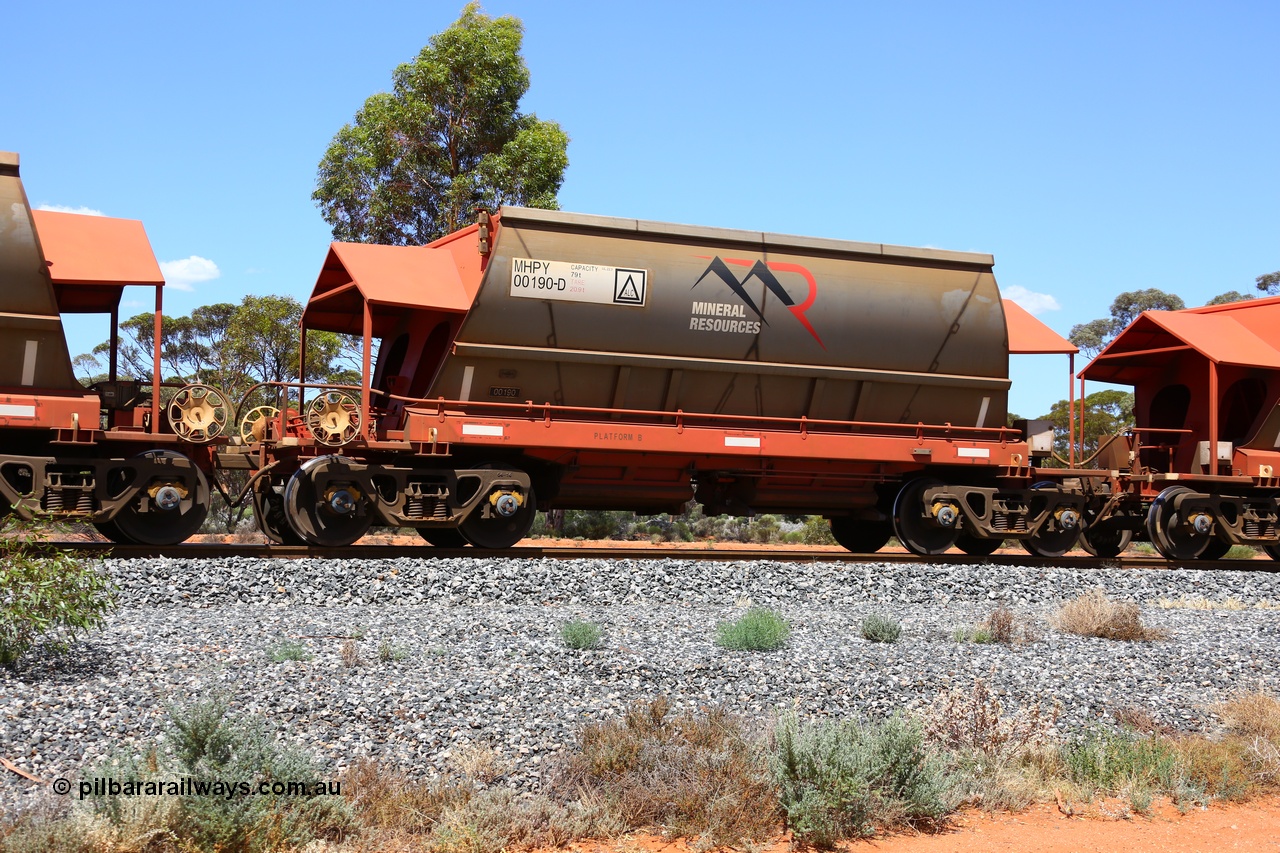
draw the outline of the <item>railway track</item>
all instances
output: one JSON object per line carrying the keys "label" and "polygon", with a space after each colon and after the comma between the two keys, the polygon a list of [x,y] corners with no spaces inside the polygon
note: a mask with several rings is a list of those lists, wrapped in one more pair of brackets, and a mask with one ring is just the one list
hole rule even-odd
{"label": "railway track", "polygon": [[1186,569],[1280,572],[1280,563],[1269,559],[1172,561],[1158,556],[1136,556],[1106,559],[1082,555],[1047,559],[1019,553],[997,554],[981,557],[955,553],[924,557],[904,552],[888,551],[865,554],[807,548],[712,549],[684,548],[561,546],[531,546],[503,549],[441,548],[424,545],[370,544],[331,548],[235,543],[189,543],[173,546],[126,545],[96,542],[52,542],[58,549],[88,557],[198,559],[236,557],[290,559],[331,559],[466,558],[547,559],[562,560],[591,559],[634,560],[669,559],[703,561],[751,561],[872,563],[965,565],[986,564],[1004,566],[1042,565],[1046,567],[1145,569],[1182,568]]}

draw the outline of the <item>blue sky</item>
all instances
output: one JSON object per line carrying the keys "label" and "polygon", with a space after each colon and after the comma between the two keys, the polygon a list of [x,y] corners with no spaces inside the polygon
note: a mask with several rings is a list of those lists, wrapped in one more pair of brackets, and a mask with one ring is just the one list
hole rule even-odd
{"label": "blue sky", "polygon": [[[521,17],[532,84],[522,108],[560,122],[572,139],[561,207],[591,213],[993,253],[998,283],[1058,331],[1105,314],[1113,297],[1124,290],[1159,286],[1197,305],[1226,290],[1252,291],[1254,277],[1280,268],[1280,74],[1274,61],[1280,37],[1280,3],[873,3],[651,2],[632,4],[488,0],[486,13]],[[7,7],[5,71],[0,78],[0,149],[18,151],[32,204],[87,209],[143,221],[159,260],[171,263],[166,313],[254,293],[282,293],[306,300],[331,236],[310,199],[317,163],[333,135],[373,92],[389,89],[392,70],[458,17],[462,2],[278,3],[50,3]],[[1011,408],[1027,416],[1040,415],[1067,390],[1065,356],[1014,357]],[[71,325],[73,354],[106,337],[105,323]]]}

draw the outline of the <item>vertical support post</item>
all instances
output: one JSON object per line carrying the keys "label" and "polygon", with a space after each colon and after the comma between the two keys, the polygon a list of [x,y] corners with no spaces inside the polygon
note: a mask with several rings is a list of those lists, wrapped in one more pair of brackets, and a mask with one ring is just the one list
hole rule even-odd
{"label": "vertical support post", "polygon": [[1219,380],[1216,361],[1209,359],[1209,399],[1208,403],[1209,415],[1209,467],[1207,473],[1215,476],[1219,471],[1219,466],[1217,450],[1219,431],[1219,394],[1218,390]]}
{"label": "vertical support post", "polygon": [[118,338],[119,331],[118,313],[119,311],[118,304],[112,307],[110,314],[110,325],[109,380],[113,383],[117,381],[118,375]]}
{"label": "vertical support post", "polygon": [[[299,397],[297,410],[305,419],[305,392],[308,373],[306,353],[307,349],[307,329],[304,321],[300,321],[299,350],[298,391]],[[280,408],[280,425],[278,431],[279,436],[285,435],[285,414],[289,407],[289,400],[290,392],[286,386],[284,390],[284,399]]]}
{"label": "vertical support post", "polygon": [[1085,377],[1081,375],[1079,381],[1079,393],[1078,397],[1080,404],[1080,415],[1078,431],[1078,437],[1081,457],[1084,455],[1085,443],[1086,407],[1085,400],[1086,396],[1085,385]]}
{"label": "vertical support post", "polygon": [[157,285],[155,292],[155,308],[153,334],[153,369],[151,419],[151,434],[158,434],[160,425],[159,420],[161,383],[161,347],[162,325],[162,286]]}
{"label": "vertical support post", "polygon": [[299,363],[298,378],[300,383],[299,390],[299,404],[298,408],[299,412],[304,411],[304,406],[305,384],[308,376],[306,350],[307,352],[307,329],[304,323],[300,322],[300,336]]}
{"label": "vertical support post", "polygon": [[372,438],[369,416],[371,389],[371,361],[372,317],[370,303],[366,298],[363,302],[363,318],[361,399],[360,410],[362,431],[367,439]]}
{"label": "vertical support post", "polygon": [[[1075,468],[1076,428],[1074,381],[1075,374],[1074,367],[1074,353],[1068,353],[1069,365],[1069,467]],[[1083,421],[1083,409],[1080,420]],[[1083,424],[1080,432],[1083,433]]]}

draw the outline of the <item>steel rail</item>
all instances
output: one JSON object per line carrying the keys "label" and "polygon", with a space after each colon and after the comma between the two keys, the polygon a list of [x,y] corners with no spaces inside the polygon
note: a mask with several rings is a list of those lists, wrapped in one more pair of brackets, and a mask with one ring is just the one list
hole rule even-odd
{"label": "steel rail", "polygon": [[1244,560],[1239,559],[1174,561],[1159,556],[1100,558],[1082,555],[1047,558],[1015,553],[975,556],[953,553],[925,557],[897,551],[862,554],[806,548],[759,548],[743,549],[567,546],[525,546],[506,549],[440,548],[427,545],[354,545],[336,548],[230,543],[189,543],[172,546],[154,546],[88,542],[50,541],[48,546],[79,555],[123,559],[165,558],[176,559],[206,559],[228,557],[291,559],[391,559],[412,558],[435,559],[458,558],[541,559],[571,560],[578,559],[645,560],[666,559],[729,562],[747,561],[871,563],[1014,566],[1096,569],[1167,569],[1222,570],[1280,572],[1280,562],[1268,559]]}

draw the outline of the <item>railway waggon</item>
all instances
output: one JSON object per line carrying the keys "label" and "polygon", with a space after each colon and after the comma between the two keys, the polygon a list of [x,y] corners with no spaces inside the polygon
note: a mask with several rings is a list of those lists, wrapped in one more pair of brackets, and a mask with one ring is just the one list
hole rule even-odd
{"label": "railway waggon", "polygon": [[[599,508],[676,513],[693,497],[709,514],[770,512],[826,515],[838,542],[856,552],[875,552],[894,535],[912,552],[987,554],[1011,538],[1039,556],[1058,556],[1078,543],[1104,556],[1117,554],[1133,537],[1148,538],[1171,560],[1222,555],[1232,544],[1260,545],[1277,558],[1280,366],[1279,299],[1187,312],[1147,312],[1079,376],[1134,385],[1138,425],[1087,460],[1054,465],[1052,427],[1041,420],[1006,425],[1010,352],[1075,352],[1075,348],[999,294],[988,255],[688,226],[517,208],[481,213],[476,224],[421,248],[333,243],[302,316],[302,356],[309,331],[341,332],[362,338],[364,361],[360,387],[269,382],[238,402],[209,386],[162,382],[159,350],[163,280],[140,222],[30,210],[13,153],[0,156],[0,511],[87,521],[113,541],[159,545],[180,543],[200,529],[215,492],[231,502],[252,501],[260,529],[271,542],[331,547],[354,543],[374,525],[415,528],[432,545],[505,549],[527,535],[538,509]],[[120,378],[113,346],[107,380],[85,389],[73,373],[60,315],[79,311],[110,314],[114,341],[121,293],[127,284],[154,287],[156,332],[152,376]]]}

